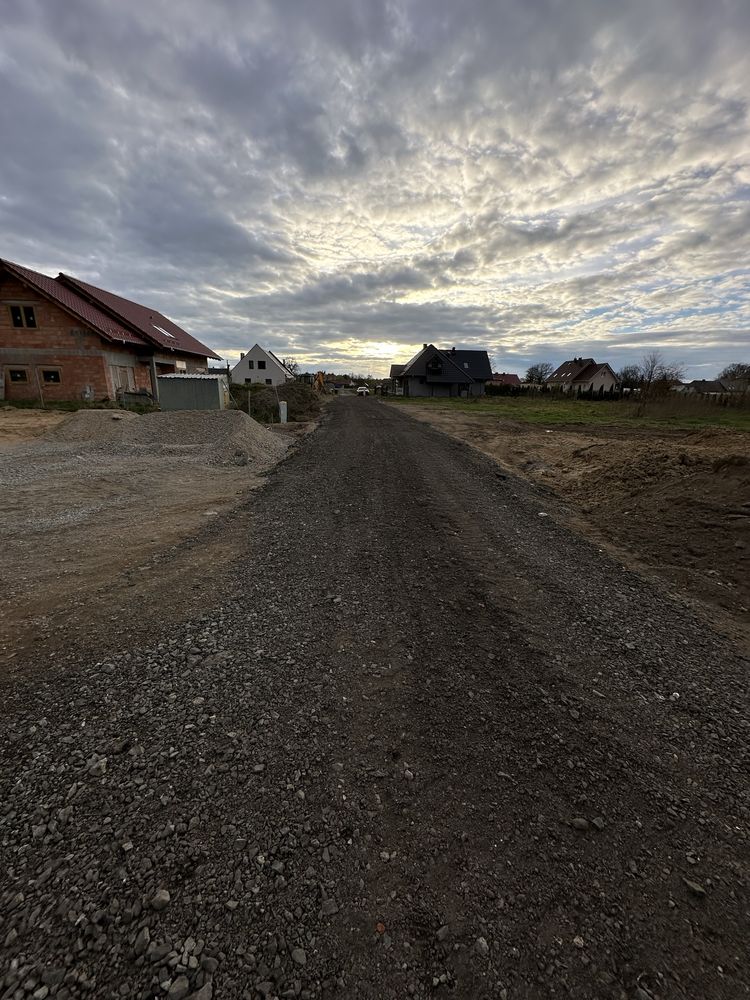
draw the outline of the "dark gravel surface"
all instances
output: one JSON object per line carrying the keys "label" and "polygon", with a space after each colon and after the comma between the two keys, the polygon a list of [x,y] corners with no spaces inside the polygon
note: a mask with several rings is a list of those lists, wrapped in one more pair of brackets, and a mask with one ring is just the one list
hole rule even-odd
{"label": "dark gravel surface", "polygon": [[739,998],[748,995],[748,745],[748,663],[692,616],[570,532],[553,500],[497,470],[490,460],[375,400],[343,399],[333,403],[320,430],[275,471],[226,530],[237,534],[237,562],[200,582],[206,611],[186,623],[164,620],[159,639],[137,641],[137,607],[129,647],[113,653],[105,635],[73,646],[53,664],[5,682],[0,741],[0,998],[149,997],[184,998],[292,997],[633,998]]}

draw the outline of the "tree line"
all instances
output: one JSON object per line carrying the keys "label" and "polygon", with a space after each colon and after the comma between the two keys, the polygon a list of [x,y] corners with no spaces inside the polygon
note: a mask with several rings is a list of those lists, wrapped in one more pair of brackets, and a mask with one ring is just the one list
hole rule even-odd
{"label": "tree line", "polygon": [[[638,363],[625,366],[615,374],[621,389],[639,389],[646,392],[654,392],[661,388],[667,389],[676,383],[684,381],[686,367],[680,362],[668,361],[660,351],[652,351],[645,354]],[[548,362],[539,362],[530,366],[526,371],[525,382],[543,385],[555,369],[554,365]],[[718,379],[741,380],[750,379],[750,364],[737,362],[727,366],[717,375]]]}

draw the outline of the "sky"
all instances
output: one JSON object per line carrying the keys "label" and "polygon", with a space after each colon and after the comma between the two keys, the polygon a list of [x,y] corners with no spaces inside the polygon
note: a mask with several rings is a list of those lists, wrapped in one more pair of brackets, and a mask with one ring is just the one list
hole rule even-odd
{"label": "sky", "polygon": [[3,0],[0,68],[0,256],[53,275],[62,270],[160,310],[232,362],[257,341],[305,369],[381,375],[428,343],[488,350],[497,371],[523,373],[530,363],[588,355],[619,368],[653,349],[685,365],[688,377],[712,377],[728,362],[750,361],[750,2],[742,0],[185,0]]}

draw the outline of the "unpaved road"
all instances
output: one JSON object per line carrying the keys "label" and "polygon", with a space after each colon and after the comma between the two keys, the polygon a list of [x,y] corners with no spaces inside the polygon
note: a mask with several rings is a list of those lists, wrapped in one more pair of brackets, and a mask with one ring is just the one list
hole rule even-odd
{"label": "unpaved road", "polygon": [[[546,426],[500,417],[487,408],[478,412],[452,405],[458,400],[407,402],[407,413],[487,453],[507,470],[552,490],[571,505],[571,522],[595,543],[614,549],[614,556],[638,571],[659,579],[722,630],[727,631],[750,652],[750,433],[718,427],[700,429],[632,426],[626,415],[615,425],[575,424]],[[518,400],[520,413],[525,401]]]}
{"label": "unpaved road", "polygon": [[556,522],[556,508],[532,486],[501,474],[488,458],[374,400],[341,399],[329,407],[323,425],[226,524],[236,544],[236,561],[185,585],[201,587],[206,611],[198,618],[165,617],[152,639],[121,613],[116,644],[104,632],[80,638],[49,667],[4,682],[0,812],[0,942],[3,946],[2,997],[303,997],[618,998],[740,998],[750,993],[748,966],[748,662],[689,614]]}

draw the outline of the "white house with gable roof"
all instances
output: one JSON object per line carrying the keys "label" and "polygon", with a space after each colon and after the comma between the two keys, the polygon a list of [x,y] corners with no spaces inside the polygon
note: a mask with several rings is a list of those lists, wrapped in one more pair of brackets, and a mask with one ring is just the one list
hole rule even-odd
{"label": "white house with gable roof", "polygon": [[263,384],[276,386],[294,380],[294,376],[272,352],[262,348],[259,344],[255,344],[248,352],[240,355],[240,359],[231,372],[231,382],[237,384]]}

